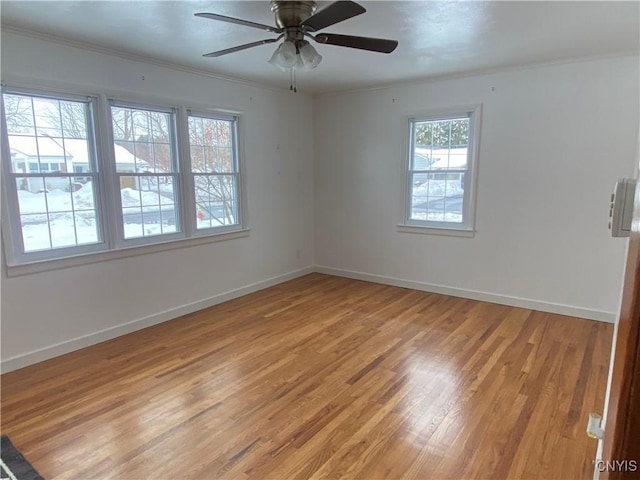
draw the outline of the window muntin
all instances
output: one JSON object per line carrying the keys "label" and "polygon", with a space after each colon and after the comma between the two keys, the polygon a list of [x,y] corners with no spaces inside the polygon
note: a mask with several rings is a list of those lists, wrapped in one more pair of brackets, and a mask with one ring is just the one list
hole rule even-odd
{"label": "window muntin", "polygon": [[114,146],[115,167],[120,192],[121,218],[125,240],[136,238],[176,233],[180,231],[178,191],[178,174],[175,135],[175,113],[171,111],[163,111],[125,105],[112,102],[111,112]]}
{"label": "window muntin", "polygon": [[194,212],[197,230],[203,230],[233,225],[239,225],[239,173],[237,151],[237,118],[221,118],[190,113],[188,119],[190,154],[190,171],[193,179],[195,207]]}
{"label": "window muntin", "polygon": [[475,153],[473,143],[474,111],[460,113],[409,119],[409,153],[407,177],[406,224],[431,227],[464,230],[470,230],[472,226],[471,192],[474,157]]}
{"label": "window muntin", "polygon": [[[18,245],[22,253],[44,252],[62,248],[102,243],[101,229],[97,198],[94,188],[97,177],[93,125],[92,119],[93,103],[91,99],[73,99],[5,92],[2,96],[10,163],[9,167],[11,182],[9,188],[17,200],[12,213],[13,223],[21,226],[13,232],[14,244]],[[72,176],[74,165],[85,165],[87,175],[80,180]]]}

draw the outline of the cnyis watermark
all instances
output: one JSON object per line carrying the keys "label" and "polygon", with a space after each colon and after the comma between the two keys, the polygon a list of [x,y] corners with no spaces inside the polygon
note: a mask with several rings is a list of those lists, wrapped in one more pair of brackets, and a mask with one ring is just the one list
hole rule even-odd
{"label": "cnyis watermark", "polygon": [[595,460],[595,468],[600,472],[634,472],[638,471],[638,462],[635,460]]}

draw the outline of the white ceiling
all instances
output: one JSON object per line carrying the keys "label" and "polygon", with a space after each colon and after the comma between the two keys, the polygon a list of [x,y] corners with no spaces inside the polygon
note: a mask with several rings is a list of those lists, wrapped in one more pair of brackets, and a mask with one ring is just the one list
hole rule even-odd
{"label": "white ceiling", "polygon": [[[300,91],[319,92],[357,88],[434,77],[575,59],[640,53],[640,2],[548,1],[443,2],[439,1],[359,1],[368,11],[364,14],[327,28],[325,32],[396,39],[400,42],[397,50],[389,55],[326,45],[316,45],[324,60],[316,70],[299,73],[298,84]],[[3,1],[0,6],[3,25],[69,39],[230,77],[287,88],[289,76],[266,63],[276,45],[265,45],[218,58],[203,58],[204,53],[276,36],[257,29],[194,17],[195,12],[210,12],[275,25],[268,1]],[[320,9],[330,2],[319,2]]]}

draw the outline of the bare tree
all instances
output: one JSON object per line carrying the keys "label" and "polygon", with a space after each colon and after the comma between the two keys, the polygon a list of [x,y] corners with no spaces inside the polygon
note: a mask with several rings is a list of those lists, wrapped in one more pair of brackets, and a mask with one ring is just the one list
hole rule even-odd
{"label": "bare tree", "polygon": [[126,108],[112,107],[111,112],[113,130],[114,138],[116,142],[133,140],[131,117],[131,110]]}
{"label": "bare tree", "polygon": [[71,138],[86,138],[86,105],[82,102],[65,101],[44,99],[35,99],[18,95],[4,94],[4,100],[5,114],[9,133],[27,133],[32,135]]}
{"label": "bare tree", "polygon": [[9,94],[3,94],[4,111],[8,133],[33,133],[33,113],[31,99],[27,97]]}
{"label": "bare tree", "polygon": [[86,105],[80,102],[62,101],[56,101],[47,104],[46,109],[41,116],[45,121],[49,130],[55,135],[69,139],[74,138],[79,139],[83,139],[87,136],[86,113]]}
{"label": "bare tree", "polygon": [[124,107],[111,107],[115,143],[123,147],[138,158],[143,160],[153,167],[154,171],[172,172],[171,160],[169,117],[167,113],[133,109]]}

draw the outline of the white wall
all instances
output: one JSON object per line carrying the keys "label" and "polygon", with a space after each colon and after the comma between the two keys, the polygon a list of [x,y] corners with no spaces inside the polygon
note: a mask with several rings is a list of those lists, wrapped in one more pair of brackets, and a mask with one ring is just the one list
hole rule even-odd
{"label": "white wall", "polygon": [[44,87],[51,85],[85,93],[113,93],[131,99],[153,97],[192,107],[221,107],[242,112],[244,146],[248,199],[249,237],[48,272],[7,278],[4,265],[2,275],[2,351],[3,369],[8,370],[193,310],[228,297],[225,293],[238,289],[243,293],[298,274],[313,265],[312,101],[309,96],[239,84],[83,50],[11,33],[2,32],[2,81]]}
{"label": "white wall", "polygon": [[[607,226],[610,193],[618,177],[632,176],[638,125],[639,58],[632,57],[531,68],[487,75],[319,96],[314,101],[316,263],[326,272],[588,317],[613,321],[617,310],[627,240],[611,239]],[[403,154],[406,116],[434,109],[482,103],[481,131],[475,239],[397,232],[397,224],[402,221]]]}

